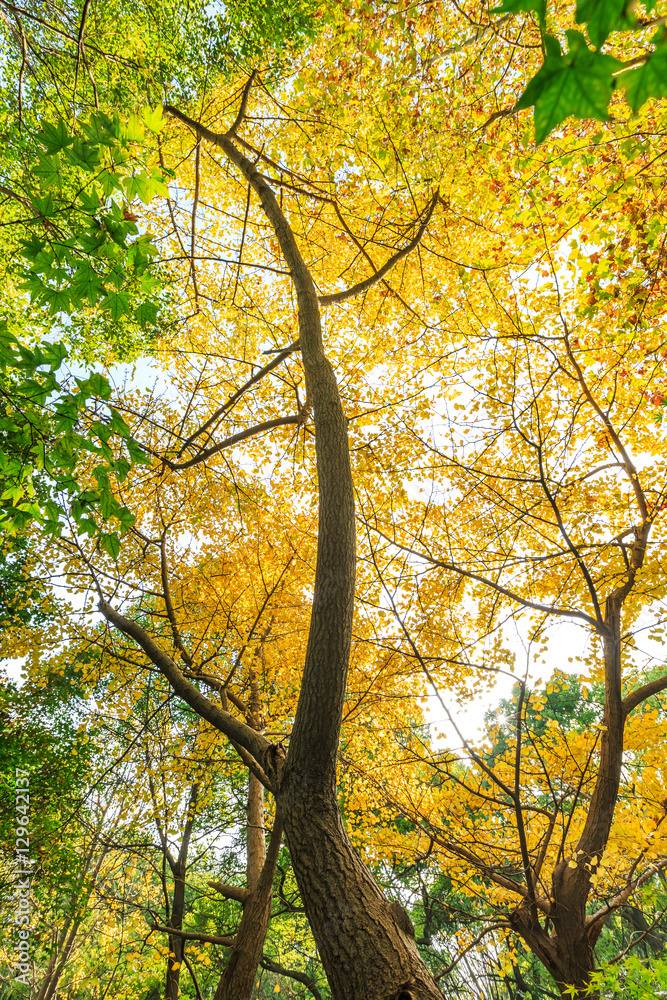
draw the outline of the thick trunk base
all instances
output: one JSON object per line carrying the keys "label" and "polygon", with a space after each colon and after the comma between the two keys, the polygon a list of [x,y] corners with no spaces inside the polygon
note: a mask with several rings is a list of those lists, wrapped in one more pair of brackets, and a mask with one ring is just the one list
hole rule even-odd
{"label": "thick trunk base", "polygon": [[414,939],[414,931],[407,916],[401,907],[388,901],[359,858],[344,829],[334,794],[322,796],[308,790],[306,783],[294,775],[285,774],[280,793],[285,819],[285,828],[294,870],[306,912],[334,1000],[442,1000],[442,995],[420,957]]}

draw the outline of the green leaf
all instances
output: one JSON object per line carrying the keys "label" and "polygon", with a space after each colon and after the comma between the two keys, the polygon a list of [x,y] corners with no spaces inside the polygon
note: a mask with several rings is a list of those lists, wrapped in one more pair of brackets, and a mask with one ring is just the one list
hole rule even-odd
{"label": "green leaf", "polygon": [[489,14],[499,14],[525,12],[532,12],[536,13],[540,21],[544,21],[546,14],[546,0],[503,0],[503,3],[498,7],[489,10]]}
{"label": "green leaf", "polygon": [[626,0],[577,0],[576,15],[576,24],[586,24],[589,37],[592,43],[599,49],[613,30],[630,27],[630,23],[625,16]]}
{"label": "green leaf", "polygon": [[97,301],[102,293],[103,289],[101,280],[93,267],[86,261],[85,263],[78,267],[75,273],[72,284],[72,290],[76,295],[79,301],[86,299],[90,305],[94,305]]}
{"label": "green leaf", "polygon": [[107,379],[102,375],[98,373],[94,373],[88,378],[87,383],[89,390],[88,395],[93,395],[108,400],[111,395],[111,388]]}
{"label": "green leaf", "polygon": [[98,533],[98,528],[96,523],[91,517],[84,517],[77,520],[78,535],[87,534],[93,536]]}
{"label": "green leaf", "polygon": [[[131,468],[130,463],[124,459],[118,459],[112,463],[112,468],[119,483],[121,483],[125,480]],[[126,508],[121,508],[122,510],[126,510]]]}
{"label": "green leaf", "polygon": [[64,313],[68,312],[71,302],[71,297],[68,291],[60,289],[51,289],[44,285],[44,300],[48,303],[50,315],[55,315],[59,313]]}
{"label": "green leaf", "polygon": [[75,166],[83,167],[87,170],[92,171],[95,167],[99,165],[100,159],[99,151],[91,144],[77,137],[74,141],[72,147],[66,150],[64,154],[69,163]]}
{"label": "green leaf", "polygon": [[547,44],[547,57],[541,69],[529,83],[515,107],[519,110],[534,105],[535,139],[537,144],[541,143],[552,130],[570,115],[582,119],[609,120],[607,109],[611,97],[614,83],[613,73],[622,65],[618,60],[588,48],[581,32],[570,30],[567,35],[570,46],[570,51],[562,55],[557,40],[548,35],[545,40]]}
{"label": "green leaf", "polygon": [[157,317],[158,309],[157,304],[150,302],[144,302],[137,307],[134,314],[137,321],[141,326],[152,325],[155,323]]}
{"label": "green leaf", "polygon": [[36,207],[41,214],[47,218],[55,214],[55,210],[52,196],[50,193],[43,197],[36,195],[34,196],[33,201]]}
{"label": "green leaf", "polygon": [[120,189],[121,185],[120,179],[116,174],[109,170],[105,169],[99,174],[98,179],[102,186],[103,191],[106,197],[108,197],[116,190]]}
{"label": "green leaf", "polygon": [[128,201],[132,201],[135,196],[138,196],[141,201],[145,204],[149,203],[154,195],[154,187],[149,176],[142,174],[137,174],[128,178],[125,185]]}
{"label": "green leaf", "polygon": [[126,122],[121,124],[121,137],[124,141],[131,142],[139,142],[144,138],[145,132],[144,126],[137,114],[131,113]]}
{"label": "green leaf", "polygon": [[[60,188],[62,184],[62,179],[59,160],[57,155],[49,155],[47,156],[39,156],[37,163],[33,165],[32,170],[37,176],[41,177],[45,185],[49,187],[56,187]],[[43,214],[48,214],[44,211]]]}
{"label": "green leaf", "polygon": [[118,506],[117,502],[109,489],[103,488],[100,492],[100,508],[103,518],[107,519],[114,514]]}
{"label": "green leaf", "polygon": [[116,519],[121,523],[123,533],[127,532],[134,524],[136,520],[135,516],[128,508],[124,507],[119,507],[115,514]]}
{"label": "green leaf", "polygon": [[151,132],[158,133],[164,128],[165,122],[162,113],[162,108],[158,105],[153,111],[148,105],[142,109],[141,118],[142,122]]}
{"label": "green leaf", "polygon": [[132,438],[127,438],[126,444],[130,458],[132,463],[142,463],[146,464],[150,462],[150,459],[138,443]]}
{"label": "green leaf", "polygon": [[70,136],[66,123],[63,119],[59,119],[55,125],[49,122],[41,122],[42,131],[39,137],[42,144],[49,154],[55,153],[68,146],[74,141],[72,136]]}
{"label": "green leaf", "polygon": [[100,538],[100,547],[111,556],[114,560],[117,559],[120,551],[121,543],[118,534],[114,532],[115,533],[103,534]]}
{"label": "green leaf", "polygon": [[103,307],[109,311],[114,321],[118,321],[122,316],[130,312],[129,295],[123,292],[108,291],[102,303]]}
{"label": "green leaf", "polygon": [[617,85],[625,89],[627,102],[633,111],[637,112],[642,105],[650,98],[658,98],[667,96],[667,45],[658,47],[655,51],[643,65],[626,71],[617,77]]}
{"label": "green leaf", "polygon": [[94,191],[84,191],[80,192],[78,200],[86,212],[93,214],[100,208],[100,199],[98,194]]}
{"label": "green leaf", "polygon": [[7,488],[0,496],[0,500],[10,499],[15,505],[23,496],[23,487],[16,485]]}

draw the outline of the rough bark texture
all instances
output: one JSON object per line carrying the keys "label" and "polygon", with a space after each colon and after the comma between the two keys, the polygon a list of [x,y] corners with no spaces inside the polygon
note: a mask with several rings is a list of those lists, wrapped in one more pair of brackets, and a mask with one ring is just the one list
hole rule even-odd
{"label": "rough bark texture", "polygon": [[292,771],[284,781],[280,798],[286,809],[286,831],[294,870],[311,927],[333,997],[348,1000],[419,1000],[441,996],[418,952],[409,918],[396,903],[389,903],[360,859],[345,832],[333,790],[323,794]]}

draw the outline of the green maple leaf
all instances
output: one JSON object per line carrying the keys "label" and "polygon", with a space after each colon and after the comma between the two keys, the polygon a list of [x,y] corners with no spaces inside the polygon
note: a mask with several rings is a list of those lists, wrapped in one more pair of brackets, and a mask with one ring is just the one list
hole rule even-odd
{"label": "green maple leaf", "polygon": [[45,121],[41,123],[42,130],[39,137],[42,145],[49,154],[56,153],[68,146],[74,141],[68,130],[66,122],[61,118],[54,124]]}
{"label": "green maple leaf", "polygon": [[149,106],[145,106],[142,111],[141,118],[143,123],[151,132],[158,133],[163,129],[165,122],[162,114],[162,110],[161,106],[157,106],[153,111]]}
{"label": "green maple leaf", "polygon": [[109,290],[103,302],[103,308],[108,309],[114,321],[118,321],[122,316],[130,312],[129,297],[127,293],[111,291]]}
{"label": "green maple leaf", "polygon": [[110,555],[113,559],[117,559],[119,554],[121,545],[119,535],[115,533],[102,534],[99,541],[100,547]]}
{"label": "green maple leaf", "polygon": [[595,119],[605,121],[609,119],[607,110],[614,84],[613,74],[622,64],[614,58],[589,49],[581,32],[571,30],[567,32],[570,48],[566,54],[562,54],[558,41],[550,35],[545,37],[547,56],[541,69],[529,83],[516,106],[517,111],[534,105],[535,139],[540,144],[554,128],[570,116],[582,119]]}
{"label": "green maple leaf", "polygon": [[625,71],[617,77],[618,85],[625,89],[627,102],[635,113],[649,98],[667,97],[667,44],[657,45],[656,50],[642,66]]}
{"label": "green maple leaf", "polygon": [[630,23],[626,17],[626,0],[578,0],[576,10],[576,23],[581,24],[586,24],[589,37],[594,45],[599,48],[613,30],[630,27]]}
{"label": "green maple leaf", "polygon": [[[57,155],[48,155],[46,156],[40,156],[37,163],[32,169],[35,175],[41,177],[44,183],[48,187],[56,187],[60,188],[62,184],[62,176],[60,170],[60,163]],[[46,211],[42,214],[48,214]]]}

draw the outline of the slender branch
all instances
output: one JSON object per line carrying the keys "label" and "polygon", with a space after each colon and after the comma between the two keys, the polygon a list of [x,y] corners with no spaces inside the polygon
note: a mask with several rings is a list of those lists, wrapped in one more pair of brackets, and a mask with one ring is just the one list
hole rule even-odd
{"label": "slender branch", "polygon": [[222,945],[226,947],[233,947],[236,939],[232,936],[207,935],[203,933],[178,930],[176,929],[155,923],[151,925],[151,930],[172,935],[177,936],[185,940],[189,940],[205,942]]}
{"label": "slender branch", "polygon": [[[528,893],[527,899],[529,903],[531,919],[534,926],[538,921],[537,908],[535,902],[535,885],[529,857],[525,827],[520,799],[521,789],[521,761],[522,739],[522,714],[525,697],[525,679],[520,684],[520,692],[517,700],[516,727],[515,772],[515,778],[513,799],[522,860]],[[526,676],[529,670],[526,666]]]}
{"label": "slender branch", "polygon": [[586,917],[586,925],[588,930],[599,922],[605,920],[613,910],[626,903],[631,894],[651,879],[655,875],[659,872],[667,868],[667,859],[666,859],[651,866],[644,874],[630,882],[619,894],[596,913]]}
{"label": "slender branch", "polygon": [[271,745],[263,736],[247,725],[211,702],[192,684],[188,681],[173,660],[157,644],[149,634],[137,623],[125,617],[101,599],[98,604],[99,609],[103,616],[120,631],[135,641],[169,682],[175,693],[199,715],[241,747],[258,762],[263,762]]}
{"label": "slender branch", "polygon": [[480,942],[486,934],[499,929],[511,929],[512,925],[507,921],[493,923],[482,930],[464,950],[444,969],[434,977],[436,982],[439,982],[442,978],[448,974],[459,964],[466,954]]}
{"label": "slender branch", "polygon": [[172,602],[169,584],[167,559],[166,554],[166,530],[162,535],[160,542],[161,575],[165,605],[172,632],[174,642],[174,646],[178,649],[183,660],[188,667],[192,667],[192,658],[186,651],[182,642]]}
{"label": "slender branch", "polygon": [[436,191],[427,208],[424,217],[414,238],[402,249],[396,253],[372,276],[359,282],[347,289],[318,297],[320,304],[325,306],[330,304],[342,302],[348,299],[366,291],[383,278],[399,261],[412,252],[419,244],[430,221],[439,197],[439,191]]}
{"label": "slender branch", "polygon": [[191,221],[191,232],[190,271],[192,279],[196,310],[199,311],[199,294],[195,264],[196,234],[196,223],[200,192],[201,172],[201,139],[196,142],[195,159],[195,181],[192,206]]}
{"label": "slender branch", "polygon": [[258,71],[253,70],[243,89],[241,102],[237,116],[234,122],[226,134],[230,137],[235,136],[236,131],[242,123],[246,113],[249,94]]}
{"label": "slender branch", "polygon": [[159,456],[168,468],[173,471],[188,469],[202,462],[223,450],[239,442],[276,427],[298,424],[301,418],[298,414],[278,418],[274,418],[235,434],[204,450],[192,458],[184,462],[173,462],[163,456]]}
{"label": "slender branch", "polygon": [[543,605],[523,598],[514,592],[487,578],[451,563],[436,558],[405,545],[387,535],[376,526],[370,529],[387,541],[401,550],[435,566],[451,571],[464,578],[471,579],[483,584],[514,601],[524,607],[547,614],[576,618],[584,621],[594,629],[599,632],[602,626],[597,620],[585,612],[571,609]]}
{"label": "slender branch", "polygon": [[280,964],[263,955],[260,961],[261,967],[278,975],[285,976],[303,984],[309,990],[316,1000],[322,1000],[322,996],[316,986],[316,980],[305,973],[288,969]]}
{"label": "slender branch", "polygon": [[183,443],[179,455],[201,435],[207,431],[218,419],[231,409],[246,391],[268,374],[290,355],[300,348],[297,341],[278,352],[275,358],[258,371],[248,380],[220,407],[214,412],[210,418]]}

